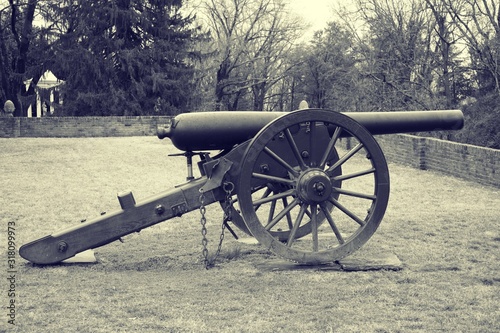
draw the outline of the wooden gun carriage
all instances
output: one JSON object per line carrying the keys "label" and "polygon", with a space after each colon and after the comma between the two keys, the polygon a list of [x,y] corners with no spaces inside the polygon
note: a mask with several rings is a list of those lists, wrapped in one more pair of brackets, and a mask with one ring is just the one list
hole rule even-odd
{"label": "wooden gun carriage", "polygon": [[[19,251],[22,257],[35,264],[55,264],[84,251],[99,247],[119,239],[124,236],[213,203],[219,203],[230,217],[230,222],[243,232],[254,237],[263,246],[281,257],[304,264],[333,263],[359,249],[376,231],[385,213],[389,197],[389,172],[384,155],[373,135],[444,130],[457,130],[463,127],[463,113],[458,110],[395,112],[363,112],[341,113],[320,109],[307,109],[291,112],[256,112],[252,111],[187,113],[176,116],[167,127],[158,129],[158,138],[168,137],[188,160],[188,181],[171,189],[137,202],[131,192],[119,193],[118,198],[121,209],[22,245]],[[200,157],[199,166],[201,177],[193,178],[192,159],[195,155]]]}

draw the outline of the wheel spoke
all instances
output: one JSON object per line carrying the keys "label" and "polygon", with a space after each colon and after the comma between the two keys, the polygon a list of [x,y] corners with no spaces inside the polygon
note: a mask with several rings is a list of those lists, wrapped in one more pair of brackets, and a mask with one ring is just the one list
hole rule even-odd
{"label": "wheel spoke", "polygon": [[268,219],[268,223],[272,220],[275,212],[276,204],[276,202],[278,201],[274,200],[272,201],[271,202],[271,206],[269,210]]}
{"label": "wheel spoke", "polygon": [[310,163],[310,167],[314,167],[315,165],[315,161],[314,156],[316,156],[315,153],[315,146],[317,146],[317,142],[315,140],[316,130],[317,130],[315,121],[312,121],[308,123],[309,129],[309,149]]}
{"label": "wheel spoke", "polygon": [[289,129],[287,128],[284,132],[289,144],[296,159],[301,169],[302,170],[308,169],[303,159],[294,139]]}
{"label": "wheel spoke", "polygon": [[329,211],[323,202],[322,204],[321,202],[320,207],[328,222],[331,228],[340,244],[344,244],[345,242],[332,217]]}
{"label": "wheel spoke", "polygon": [[356,222],[361,226],[363,226],[367,223],[363,220],[362,220],[358,217],[352,212],[341,204],[335,199],[332,197],[330,197],[328,201],[332,203],[334,206],[338,208]]}
{"label": "wheel spoke", "polygon": [[313,252],[317,252],[318,250],[318,223],[317,206],[318,205],[314,204],[310,206],[311,208],[312,215],[311,222],[312,238],[313,242]]}
{"label": "wheel spoke", "polygon": [[344,175],[340,175],[332,178],[332,181],[341,181],[350,179],[358,177],[372,173],[373,173],[377,170],[374,168],[370,168],[372,169],[369,169],[352,173]]}
{"label": "wheel spoke", "polygon": [[286,169],[292,174],[296,177],[298,177],[299,174],[297,170],[296,170],[288,163],[270,149],[268,147],[264,147],[264,151],[272,158]]}
{"label": "wheel spoke", "polygon": [[[292,220],[290,214],[287,214],[286,217],[287,217],[287,221],[289,229],[292,229],[293,225]],[[288,202],[285,196],[283,199],[282,197],[283,206],[286,207],[288,206]]]}
{"label": "wheel spoke", "polygon": [[296,206],[299,204],[299,199],[294,199],[290,205],[285,208],[272,220],[265,226],[265,229],[269,231],[272,227],[273,227],[289,212]]}
{"label": "wheel spoke", "polygon": [[268,181],[280,183],[288,185],[294,185],[296,181],[288,179],[279,177],[253,172],[252,175],[254,178],[266,180]]}
{"label": "wheel spoke", "polygon": [[338,139],[341,133],[342,129],[341,127],[337,127],[334,132],[334,133],[331,138],[323,156],[320,162],[319,168],[323,170],[325,166],[328,159],[328,158],[335,147],[336,142]]}
{"label": "wheel spoke", "polygon": [[265,203],[283,198],[284,197],[291,196],[295,190],[291,189],[290,190],[276,194],[253,201],[253,207],[258,206]]}
{"label": "wheel spoke", "polygon": [[348,152],[333,165],[329,168],[326,172],[330,174],[332,172],[347,161],[349,159],[353,156],[360,150],[363,148],[363,144],[361,143],[360,143],[357,145],[352,149]]}
{"label": "wheel spoke", "polygon": [[291,231],[287,242],[287,246],[290,248],[295,238],[297,231],[299,228],[303,218],[305,211],[307,207],[307,204],[302,204],[299,211],[298,215]]}
{"label": "wheel spoke", "polygon": [[305,215],[309,218],[311,218],[312,217],[311,212],[307,209],[306,208]]}
{"label": "wheel spoke", "polygon": [[334,187],[333,190],[338,193],[342,194],[359,198],[367,199],[372,200],[376,200],[376,195],[371,194],[367,194],[353,191],[347,190],[340,188]]}
{"label": "wheel spoke", "polygon": [[261,185],[253,186],[252,185],[251,190],[252,194],[254,192],[256,192],[266,187],[267,189],[267,185],[263,184],[259,184]]}
{"label": "wheel spoke", "polygon": [[[265,192],[264,193],[261,198],[262,199],[267,198],[272,192],[273,191],[269,188],[266,188]],[[260,208],[261,204],[259,204],[255,206],[254,209],[256,211]]]}

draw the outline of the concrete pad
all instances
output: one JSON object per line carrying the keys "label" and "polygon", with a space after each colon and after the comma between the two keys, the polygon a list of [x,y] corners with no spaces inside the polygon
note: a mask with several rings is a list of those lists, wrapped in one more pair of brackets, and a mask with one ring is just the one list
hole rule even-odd
{"label": "concrete pad", "polygon": [[372,254],[368,253],[364,253],[361,255],[354,257],[348,257],[338,261],[344,271],[359,271],[382,270],[402,270],[402,263],[398,257],[394,254],[389,252],[381,252]]}
{"label": "concrete pad", "polygon": [[302,270],[331,271],[363,271],[386,270],[390,270],[397,271],[403,268],[402,263],[395,254],[388,252],[371,253],[365,252],[354,256],[345,258],[335,263],[314,265],[307,265],[290,262],[279,258],[264,259],[262,263],[255,264],[256,268],[266,271]]}
{"label": "concrete pad", "polygon": [[61,262],[64,264],[73,264],[92,263],[96,263],[97,261],[93,250],[90,249],[79,253],[74,256],[63,261]]}
{"label": "concrete pad", "polygon": [[[276,256],[270,258],[264,259],[260,262],[255,264],[256,268],[266,271],[301,270],[317,270],[326,271],[330,270],[337,271],[361,271],[390,270],[397,271],[403,269],[403,264],[397,256],[389,250],[382,248],[379,244],[373,243],[368,243],[360,249],[349,256],[334,263],[328,264],[310,265],[298,264]],[[244,237],[237,240],[240,243],[248,245],[259,245],[259,243],[254,237]],[[330,235],[324,235],[320,234],[319,237],[333,237]]]}
{"label": "concrete pad", "polygon": [[302,270],[320,270],[325,271],[329,270],[336,271],[341,271],[342,269],[341,265],[334,263],[330,264],[316,265],[308,265],[300,264],[288,261],[281,259],[264,259],[263,258],[264,262],[256,264],[255,267],[263,271],[279,271]]}
{"label": "concrete pad", "polygon": [[247,237],[241,238],[241,237],[237,239],[238,242],[249,245],[255,245],[259,244],[258,240],[252,237]]}

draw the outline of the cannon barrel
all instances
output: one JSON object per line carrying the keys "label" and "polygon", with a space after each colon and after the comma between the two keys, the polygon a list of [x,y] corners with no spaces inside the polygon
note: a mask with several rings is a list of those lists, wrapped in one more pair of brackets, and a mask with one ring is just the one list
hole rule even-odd
{"label": "cannon barrel", "polygon": [[[254,137],[266,124],[288,112],[281,112],[237,111],[238,112],[220,111],[218,112],[198,112],[181,114],[173,118],[169,126],[158,129],[157,134],[160,139],[169,137],[176,148],[185,151],[218,150],[227,149]],[[463,113],[459,110],[440,110],[436,111],[406,111],[384,112],[345,112],[344,114],[354,119],[364,126],[372,135],[449,130],[458,130],[462,128],[464,123]]]}

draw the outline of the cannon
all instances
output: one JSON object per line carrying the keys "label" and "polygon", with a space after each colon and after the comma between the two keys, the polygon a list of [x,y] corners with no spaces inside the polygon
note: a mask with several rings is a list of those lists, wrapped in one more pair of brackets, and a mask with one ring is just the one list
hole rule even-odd
{"label": "cannon", "polygon": [[[369,240],[379,226],[387,208],[390,190],[389,173],[385,157],[374,136],[382,134],[462,129],[464,122],[461,110],[394,112],[350,112],[342,113],[321,109],[306,109],[289,112],[205,112],[181,114],[173,118],[168,126],[157,129],[159,139],[168,137],[187,159],[187,182],[138,202],[131,192],[118,193],[120,209],[30,242],[20,247],[19,252],[22,257],[33,263],[45,265],[58,263],[88,249],[94,249],[120,239],[126,235],[200,208],[203,223],[205,206],[215,203],[219,204],[226,214],[223,224],[238,238],[232,227],[236,226],[241,232],[255,238],[259,244],[280,257],[302,264],[333,263],[353,253]],[[199,177],[193,177],[193,156],[199,156]],[[204,237],[205,264],[207,263],[206,242]]]}

